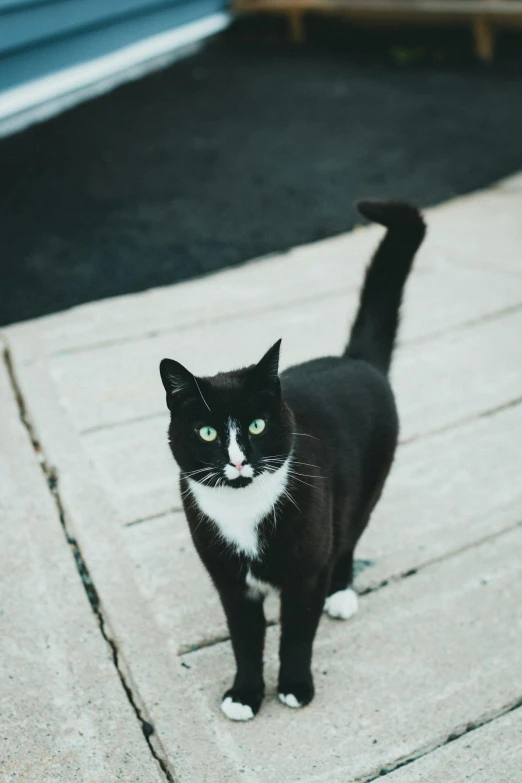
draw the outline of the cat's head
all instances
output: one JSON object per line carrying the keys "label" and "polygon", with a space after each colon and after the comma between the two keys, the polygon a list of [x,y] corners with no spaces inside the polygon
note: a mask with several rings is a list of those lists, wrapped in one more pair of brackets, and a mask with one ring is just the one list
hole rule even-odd
{"label": "cat's head", "polygon": [[169,436],[172,453],[184,474],[200,483],[210,486],[228,486],[239,488],[249,485],[256,477],[266,472],[272,472],[282,465],[291,451],[294,427],[293,415],[282,399],[278,368],[280,344],[279,339],[257,364],[235,371],[220,373],[212,377],[196,377],[179,362],[164,358],[159,367],[171,416]]}

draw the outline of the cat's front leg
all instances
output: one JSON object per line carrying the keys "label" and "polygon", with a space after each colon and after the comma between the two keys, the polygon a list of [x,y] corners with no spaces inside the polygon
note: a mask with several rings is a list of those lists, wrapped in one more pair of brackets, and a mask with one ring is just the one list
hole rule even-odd
{"label": "cat's front leg", "polygon": [[281,618],[280,665],[278,692],[280,701],[290,707],[296,708],[306,706],[314,698],[314,686],[311,668],[313,642],[321,615],[327,587],[327,577],[318,577],[305,583],[300,581],[283,588],[281,595]]}
{"label": "cat's front leg", "polygon": [[220,596],[226,615],[236,662],[237,669],[233,686],[224,693],[221,709],[232,720],[248,720],[253,718],[258,711],[264,696],[263,663],[263,654],[266,623],[263,608],[263,600],[252,600],[238,586],[220,591]]}

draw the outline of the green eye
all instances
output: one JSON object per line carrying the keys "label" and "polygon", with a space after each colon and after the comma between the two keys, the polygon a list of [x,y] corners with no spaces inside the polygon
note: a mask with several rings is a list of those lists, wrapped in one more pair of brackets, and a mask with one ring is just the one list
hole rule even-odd
{"label": "green eye", "polygon": [[265,428],[265,421],[262,419],[256,419],[252,421],[249,427],[249,432],[253,435],[257,435],[263,432]]}
{"label": "green eye", "polygon": [[209,426],[204,426],[199,430],[199,434],[202,439],[207,442],[213,442],[217,437],[218,433],[213,427]]}

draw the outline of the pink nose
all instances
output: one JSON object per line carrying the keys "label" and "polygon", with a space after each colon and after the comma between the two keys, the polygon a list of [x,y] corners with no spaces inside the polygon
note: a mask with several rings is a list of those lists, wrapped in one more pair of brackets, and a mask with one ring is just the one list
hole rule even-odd
{"label": "pink nose", "polygon": [[235,468],[240,472],[244,464],[244,461],[240,461],[242,462],[237,462],[233,463]]}

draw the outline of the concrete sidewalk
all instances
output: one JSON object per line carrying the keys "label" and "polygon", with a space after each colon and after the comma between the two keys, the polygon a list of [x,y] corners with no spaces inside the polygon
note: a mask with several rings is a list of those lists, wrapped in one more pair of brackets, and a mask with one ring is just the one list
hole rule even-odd
{"label": "concrete sidewalk", "polygon": [[[401,339],[392,374],[403,422],[401,444],[387,489],[359,548],[361,611],[350,623],[322,619],[315,646],[316,701],[302,712],[285,709],[275,698],[278,626],[269,628],[266,654],[267,698],[257,719],[249,724],[232,724],[219,711],[220,697],[233,673],[232,655],[218,598],[192,547],[180,505],[174,466],[165,441],[167,418],[157,364],[164,355],[179,359],[199,374],[254,362],[276,338],[283,336],[283,365],[339,350],[344,343],[367,261],[382,231],[372,226],[197,281],[96,303],[5,329],[5,360],[0,370],[2,405],[1,477],[3,614],[1,703],[7,748],[1,768],[12,781],[144,781],[284,783],[363,783],[390,772],[393,783],[519,783],[522,764],[522,449],[522,175],[426,212],[429,232],[406,293]],[[270,603],[268,615],[277,620],[277,605]]]}

